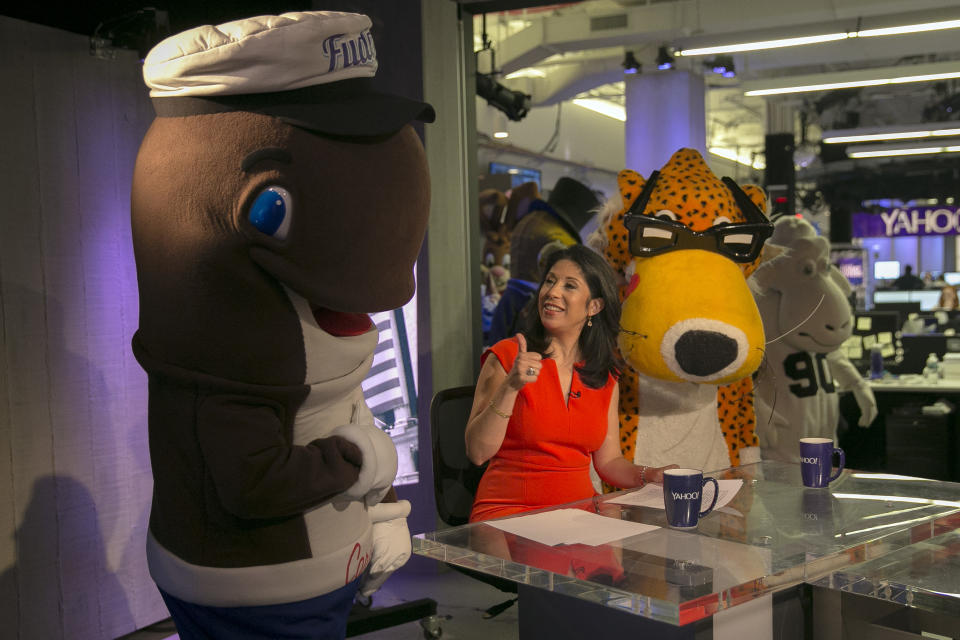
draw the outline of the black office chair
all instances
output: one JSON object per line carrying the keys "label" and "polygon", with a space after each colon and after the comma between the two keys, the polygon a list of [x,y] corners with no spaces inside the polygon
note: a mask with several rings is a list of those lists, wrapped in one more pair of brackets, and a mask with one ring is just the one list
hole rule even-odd
{"label": "black office chair", "polygon": [[[467,458],[464,438],[465,430],[472,406],[475,387],[471,385],[446,389],[437,392],[431,403],[430,416],[435,496],[438,514],[442,522],[450,526],[458,526],[467,523],[478,486],[486,466],[476,466]],[[512,581],[474,571],[454,565],[447,565],[458,571],[507,593],[517,594],[517,584]],[[483,615],[487,618],[495,616],[516,602],[516,597],[486,609]]]}

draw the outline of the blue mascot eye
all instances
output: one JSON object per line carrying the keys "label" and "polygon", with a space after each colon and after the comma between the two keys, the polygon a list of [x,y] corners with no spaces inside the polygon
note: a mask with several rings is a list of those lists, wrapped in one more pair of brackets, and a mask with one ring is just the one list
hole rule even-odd
{"label": "blue mascot eye", "polygon": [[285,239],[289,230],[292,216],[292,198],[287,190],[278,186],[271,186],[264,189],[255,199],[250,208],[248,218],[250,222],[258,231],[281,240]]}

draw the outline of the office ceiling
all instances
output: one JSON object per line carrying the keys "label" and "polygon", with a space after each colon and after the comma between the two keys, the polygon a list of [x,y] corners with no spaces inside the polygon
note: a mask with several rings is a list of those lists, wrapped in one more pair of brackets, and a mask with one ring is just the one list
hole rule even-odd
{"label": "office ceiling", "polygon": [[[953,79],[763,97],[745,96],[746,89],[794,79],[828,82],[866,76],[884,68],[907,74],[960,71],[960,28],[906,35],[848,39],[827,43],[731,54],[737,77],[724,79],[703,65],[711,56],[676,58],[677,67],[704,74],[707,86],[707,146],[734,152],[747,161],[763,161],[764,133],[793,129],[798,143],[805,137],[810,147],[798,160],[813,159],[799,174],[800,179],[866,198],[943,197],[960,193],[960,153],[854,160],[847,158],[843,145],[820,145],[823,130],[889,128],[924,123],[960,128],[960,80]],[[482,12],[486,11],[487,33],[503,83],[533,95],[534,105],[547,105],[592,93],[622,104],[623,59],[629,50],[642,65],[641,73],[656,73],[656,57],[661,46],[677,49],[934,22],[960,18],[960,0],[612,0],[589,0],[547,5],[545,0],[457,0],[466,11],[476,13],[475,34],[480,47]],[[161,11],[144,10],[143,3],[130,0],[102,0],[90,3],[26,3],[2,9],[2,14],[89,35],[112,35],[116,44],[145,50],[163,36],[200,24],[213,24],[247,16],[319,7],[361,11],[368,0],[291,1],[247,0],[208,3],[179,0],[154,5]],[[544,77],[503,79],[507,74],[532,69]],[[938,146],[960,146],[960,136],[936,140]]]}
{"label": "office ceiling", "polygon": [[[704,75],[707,87],[707,147],[725,149],[748,161],[763,161],[765,132],[794,131],[798,145],[805,140],[810,146],[797,155],[801,180],[812,180],[848,192],[877,191],[862,197],[937,197],[940,193],[928,193],[923,181],[929,180],[929,190],[956,193],[960,184],[960,153],[850,160],[842,145],[820,145],[823,131],[893,129],[904,125],[933,124],[947,128],[960,127],[960,80],[948,79],[768,96],[747,96],[745,91],[776,85],[826,83],[889,76],[912,76],[960,71],[960,28],[911,34],[849,38],[838,41],[730,54],[736,70],[735,78],[724,78],[709,69],[714,56],[676,57],[676,67]],[[960,19],[960,0],[804,0],[585,0],[581,2],[509,10],[486,14],[486,31],[503,84],[532,95],[534,105],[548,105],[590,93],[623,104],[623,59],[629,50],[642,65],[641,73],[657,73],[656,59],[661,46],[674,50],[833,33],[857,33],[866,30]],[[960,146],[959,135],[936,139],[936,146]],[[483,26],[480,17],[475,18],[475,46],[481,47]],[[504,79],[517,72],[528,77]]]}

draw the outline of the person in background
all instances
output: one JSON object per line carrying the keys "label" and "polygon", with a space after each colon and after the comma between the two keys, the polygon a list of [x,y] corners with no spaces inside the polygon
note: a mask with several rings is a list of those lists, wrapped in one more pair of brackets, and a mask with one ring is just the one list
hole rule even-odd
{"label": "person in background", "polygon": [[539,260],[545,246],[553,244],[571,246],[582,242],[580,232],[595,216],[595,211],[600,204],[595,193],[584,184],[572,178],[565,176],[559,179],[546,200],[536,198],[529,206],[529,212],[517,224],[510,237],[510,278],[491,319],[490,328],[484,335],[484,346],[490,346],[503,339],[513,336],[525,323],[522,313],[535,294],[541,275]]}
{"label": "person in background", "polygon": [[904,273],[893,282],[892,287],[893,289],[902,290],[915,290],[924,289],[924,282],[912,272],[912,265],[905,265],[904,269]]}
{"label": "person in background", "polygon": [[960,300],[958,300],[958,294],[955,286],[948,284],[942,287],[939,299],[937,305],[937,309],[950,310],[955,310],[960,308]]}
{"label": "person in background", "polygon": [[485,352],[465,436],[467,455],[477,466],[489,461],[474,502],[470,521],[485,520],[588,498],[596,495],[590,477],[591,461],[601,479],[616,487],[629,488],[662,481],[663,468],[636,466],[622,457],[619,444],[618,378],[623,366],[616,351],[620,309],[613,271],[602,257],[580,244],[552,252],[528,314],[525,331],[496,344]]}

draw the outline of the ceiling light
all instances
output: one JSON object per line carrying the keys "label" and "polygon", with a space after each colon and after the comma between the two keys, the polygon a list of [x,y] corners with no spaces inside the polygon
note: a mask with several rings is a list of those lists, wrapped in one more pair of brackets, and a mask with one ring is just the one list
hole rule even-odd
{"label": "ceiling light", "polygon": [[836,73],[783,77],[778,79],[749,81],[743,83],[744,95],[749,96],[773,95],[804,92],[922,82],[960,78],[960,72],[957,68],[957,63],[952,61],[869,69],[835,72]]}
{"label": "ceiling light", "polygon": [[498,111],[493,113],[492,132],[493,139],[505,139],[509,137],[509,134],[507,118],[504,113]]}
{"label": "ceiling light", "polygon": [[831,34],[781,39],[746,43],[687,49],[676,51],[675,56],[697,56],[733,53],[803,45],[842,40],[847,38],[849,34]]}
{"label": "ceiling light", "polygon": [[626,121],[625,107],[607,100],[595,98],[578,98],[572,100],[573,104],[621,121]]}
{"label": "ceiling light", "polygon": [[763,89],[747,91],[743,95],[750,96],[775,95],[780,94],[862,87],[938,80],[956,78],[960,77],[960,72],[947,72],[949,73],[900,77],[872,80],[868,80],[802,85],[763,90]]}
{"label": "ceiling light", "polygon": [[623,63],[622,64],[625,74],[635,74],[640,72],[643,66],[636,59],[632,51],[626,51]]}
{"label": "ceiling light", "polygon": [[738,153],[731,149],[720,147],[711,147],[707,150],[712,154],[730,160],[757,170],[761,170],[765,169],[765,162],[759,158],[755,158],[753,153],[749,152],[744,152]]}
{"label": "ceiling light", "polygon": [[865,134],[838,135],[843,131],[824,132],[821,141],[827,144],[831,144],[865,142],[887,140],[913,139],[946,136],[960,136],[960,128],[953,129],[940,129],[924,130],[920,129],[882,132]]}
{"label": "ceiling light", "polygon": [[658,70],[668,70],[674,68],[674,58],[668,51],[666,46],[660,46],[656,60]]}
{"label": "ceiling light", "polygon": [[863,145],[859,151],[857,147],[847,149],[847,155],[851,158],[863,158],[886,157],[916,155],[923,155],[960,152],[960,145],[952,146],[934,146],[928,147],[874,148],[870,145]]}
{"label": "ceiling light", "polygon": [[897,35],[947,29],[960,28],[960,20],[943,21],[848,32],[841,32],[826,34],[732,44],[685,49],[674,52],[678,56],[696,56],[743,52],[795,46],[799,46],[844,40],[849,38]]}
{"label": "ceiling light", "polygon": [[951,29],[960,27],[960,20],[950,20],[937,22],[898,26],[894,27],[862,30],[853,35],[857,37],[869,37],[906,34],[938,30]]}
{"label": "ceiling light", "polygon": [[539,69],[532,67],[527,67],[511,73],[505,76],[504,79],[509,80],[519,78],[546,78],[546,73]]}

